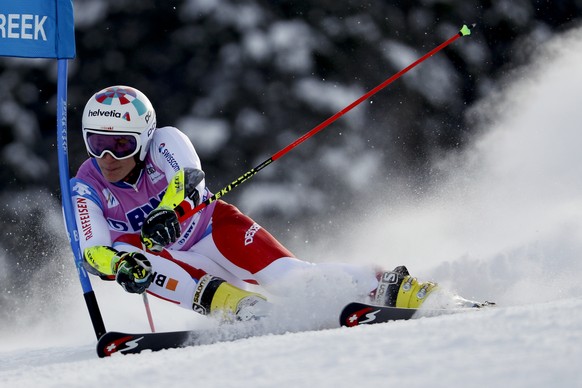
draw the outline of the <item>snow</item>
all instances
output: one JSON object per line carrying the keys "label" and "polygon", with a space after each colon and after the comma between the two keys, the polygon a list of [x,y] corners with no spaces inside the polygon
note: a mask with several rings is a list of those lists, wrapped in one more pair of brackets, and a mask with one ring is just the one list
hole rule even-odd
{"label": "snow", "polygon": [[18,142],[13,142],[4,147],[1,152],[2,157],[6,165],[19,173],[17,175],[28,177],[35,180],[39,180],[50,171],[49,167],[45,160],[41,159],[28,148],[24,143]]}
{"label": "snow", "polygon": [[308,73],[313,67],[313,61],[311,52],[316,45],[315,37],[315,32],[304,21],[298,20],[282,21],[274,23],[269,32],[270,42],[273,48],[277,66],[282,72],[297,73]]}
{"label": "snow", "polygon": [[265,336],[197,347],[125,356],[115,356],[109,359],[97,359],[90,343],[75,346],[26,349],[1,354],[0,380],[3,386],[80,387],[122,386],[140,381],[155,385],[221,387],[291,387],[301,385],[324,387],[348,387],[364,383],[374,386],[449,387],[453,386],[476,387],[497,385],[519,387],[575,386],[582,383],[582,375],[576,367],[582,353],[579,344],[582,333],[580,314],[576,314],[582,307],[581,298],[554,303],[494,309],[472,313],[371,326]]}
{"label": "snow", "polygon": [[[345,86],[307,78],[297,82],[294,91],[298,98],[314,109],[327,112],[331,114],[338,112],[355,101],[365,93],[366,91],[356,86]],[[363,121],[360,116],[365,112],[357,108],[353,110],[353,115],[346,116],[346,119],[352,122],[355,126]]]}
{"label": "snow", "polygon": [[[494,299],[499,307],[461,314],[354,328],[334,328],[333,313],[353,291],[340,276],[331,274],[310,279],[308,287],[290,287],[289,302],[261,332],[277,333],[207,345],[98,360],[94,351],[95,341],[78,284],[70,283],[58,291],[61,299],[45,307],[30,301],[17,313],[22,324],[0,328],[0,387],[118,387],[132,385],[227,387],[349,387],[353,386],[462,387],[510,386],[515,387],[582,386],[582,372],[578,366],[582,357],[582,294],[580,287],[582,240],[582,177],[579,148],[582,143],[580,97],[582,49],[581,29],[552,40],[539,57],[546,60],[531,67],[528,71],[514,74],[502,93],[494,94],[474,108],[485,124],[480,138],[462,155],[440,161],[435,167],[444,173],[442,184],[427,197],[410,201],[404,190],[399,204],[390,203],[376,212],[359,235],[355,231],[348,239],[330,235],[327,250],[330,257],[339,253],[373,259],[387,266],[399,259],[416,273],[427,275],[465,296]],[[109,330],[148,331],[147,322],[138,297],[121,292],[114,283],[93,282]],[[154,318],[160,331],[211,326],[224,336],[248,335],[248,327],[216,327],[214,322],[151,299]]]}
{"label": "snow", "polygon": [[179,120],[177,124],[178,128],[196,143],[196,148],[202,157],[213,155],[215,152],[226,144],[230,136],[228,120],[199,118],[192,116],[187,116]]}
{"label": "snow", "polygon": [[[444,57],[434,56],[431,60],[430,66],[421,66],[415,72],[411,72],[409,76],[403,77],[402,81],[422,95],[435,106],[444,107],[452,99],[456,98],[455,90],[459,90],[459,80],[455,74],[452,63]],[[403,69],[421,57],[421,53],[409,46],[394,40],[386,40],[382,45],[382,49],[385,59],[392,64],[395,69]]]}

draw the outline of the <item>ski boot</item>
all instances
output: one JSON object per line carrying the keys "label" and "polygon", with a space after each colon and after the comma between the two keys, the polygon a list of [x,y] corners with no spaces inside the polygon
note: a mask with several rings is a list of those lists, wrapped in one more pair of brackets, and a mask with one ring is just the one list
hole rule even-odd
{"label": "ski boot", "polygon": [[381,273],[380,275],[378,287],[372,295],[374,304],[382,306],[409,308],[419,308],[423,303],[431,292],[437,288],[437,284],[432,282],[420,282],[415,278],[411,276],[405,266],[398,266],[393,271]]}
{"label": "ski boot", "polygon": [[193,310],[204,315],[209,315],[218,316],[225,321],[246,321],[258,319],[267,316],[269,309],[269,304],[264,296],[259,294],[243,290],[232,285],[220,278],[207,274],[201,278],[195,291],[192,306]]}

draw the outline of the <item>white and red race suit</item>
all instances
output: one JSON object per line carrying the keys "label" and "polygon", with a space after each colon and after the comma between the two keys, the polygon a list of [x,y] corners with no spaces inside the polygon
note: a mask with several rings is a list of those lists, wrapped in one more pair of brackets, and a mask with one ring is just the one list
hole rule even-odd
{"label": "white and red race suit", "polygon": [[[298,259],[269,233],[252,219],[242,213],[234,206],[218,199],[181,224],[181,236],[159,254],[144,252],[151,263],[155,278],[146,292],[191,310],[193,297],[199,279],[207,273],[219,277],[240,288],[245,288],[247,284],[257,284],[267,289],[293,270],[311,267],[315,264]],[[75,212],[81,251],[92,246],[110,246],[119,251],[131,252],[141,250],[140,231],[146,217],[160,202],[172,177],[181,169],[187,167],[202,170],[201,162],[190,140],[175,127],[164,127],[156,130],[152,140],[139,177],[134,185],[123,182],[110,183],[103,177],[94,158],[86,159],[71,182],[72,199]],[[366,294],[378,286],[375,270],[342,264],[336,266],[348,272]],[[203,179],[197,188],[202,202],[212,195]]]}

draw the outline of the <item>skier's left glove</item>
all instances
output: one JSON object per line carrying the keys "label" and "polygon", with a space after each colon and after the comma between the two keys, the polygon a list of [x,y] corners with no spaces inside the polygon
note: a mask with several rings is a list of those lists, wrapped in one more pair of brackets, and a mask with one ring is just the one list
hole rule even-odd
{"label": "skier's left glove", "polygon": [[158,252],[162,251],[164,247],[176,241],[181,234],[180,224],[176,212],[170,208],[160,207],[151,212],[146,219],[141,231],[141,240],[146,248],[154,252]]}
{"label": "skier's left glove", "polygon": [[118,252],[113,261],[113,267],[116,280],[127,292],[141,294],[147,289],[153,280],[151,264],[147,258],[143,254],[136,252],[131,253],[123,252]]}

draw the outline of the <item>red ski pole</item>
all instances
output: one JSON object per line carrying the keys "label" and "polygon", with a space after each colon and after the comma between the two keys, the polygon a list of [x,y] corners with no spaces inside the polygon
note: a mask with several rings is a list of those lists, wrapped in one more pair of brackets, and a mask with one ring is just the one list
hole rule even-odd
{"label": "red ski pole", "polygon": [[[474,23],[471,27],[464,25],[459,32],[409,65],[380,84],[347,106],[312,129],[296,140],[241,176],[197,206],[186,211],[182,205],[184,202],[176,207],[176,211],[181,222],[194,214],[225,195],[244,182],[248,180],[264,168],[283,156],[299,145],[319,132],[331,124],[358,105],[378,92],[427,59],[443,49],[455,41],[460,37],[470,35],[472,29],[475,25]],[[189,206],[184,207],[189,208]]]}

